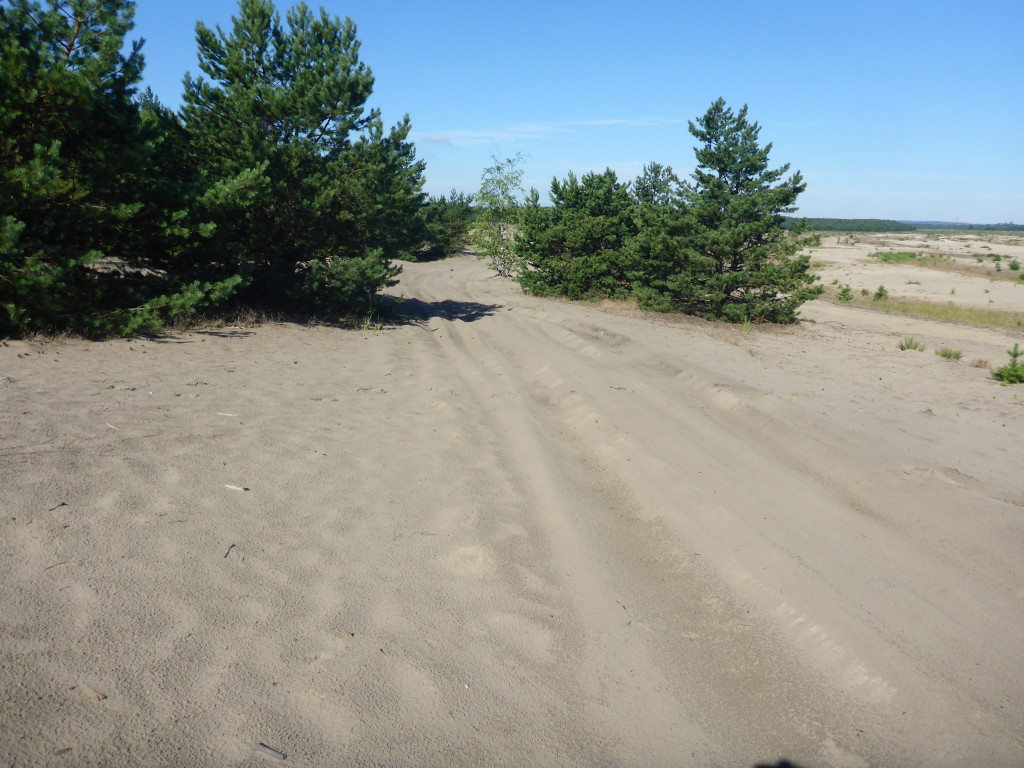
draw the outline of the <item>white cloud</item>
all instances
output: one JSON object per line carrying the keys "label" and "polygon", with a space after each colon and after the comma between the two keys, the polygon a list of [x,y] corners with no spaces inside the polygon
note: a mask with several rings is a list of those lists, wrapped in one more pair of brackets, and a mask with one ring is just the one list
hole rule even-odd
{"label": "white cloud", "polygon": [[488,130],[457,129],[438,131],[428,134],[414,132],[412,139],[455,146],[473,146],[499,144],[514,144],[518,142],[543,141],[558,136],[564,136],[582,133],[581,129],[606,126],[618,126],[648,128],[686,124],[685,120],[655,117],[639,117],[635,118],[617,118],[531,123],[519,123]]}

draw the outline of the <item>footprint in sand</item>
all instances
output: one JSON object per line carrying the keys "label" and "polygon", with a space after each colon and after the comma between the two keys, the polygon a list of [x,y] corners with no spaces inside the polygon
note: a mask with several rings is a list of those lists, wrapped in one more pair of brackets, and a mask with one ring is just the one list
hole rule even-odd
{"label": "footprint in sand", "polygon": [[493,559],[485,548],[473,545],[459,547],[447,555],[444,560],[444,566],[450,571],[460,576],[467,577],[481,577],[489,575],[494,571]]}

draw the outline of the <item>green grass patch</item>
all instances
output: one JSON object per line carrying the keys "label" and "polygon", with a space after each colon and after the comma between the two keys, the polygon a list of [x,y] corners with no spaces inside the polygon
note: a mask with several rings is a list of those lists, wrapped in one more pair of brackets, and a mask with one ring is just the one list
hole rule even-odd
{"label": "green grass patch", "polygon": [[[920,257],[917,253],[907,252],[876,252],[869,255],[871,259],[874,258],[886,263],[894,264],[899,263],[916,262],[926,260],[924,256]],[[932,260],[930,256],[927,260]]]}
{"label": "green grass patch", "polygon": [[[955,322],[976,325],[1012,328],[1024,328],[1024,313],[961,306],[951,303],[939,303],[907,298],[894,298],[890,296],[880,299],[856,297],[850,302],[843,302],[855,306],[898,315],[949,322]],[[826,300],[839,301],[834,295],[822,297]]]}
{"label": "green grass patch", "polygon": [[935,354],[949,361],[954,361],[962,359],[962,351],[947,347],[943,347],[936,350]]}

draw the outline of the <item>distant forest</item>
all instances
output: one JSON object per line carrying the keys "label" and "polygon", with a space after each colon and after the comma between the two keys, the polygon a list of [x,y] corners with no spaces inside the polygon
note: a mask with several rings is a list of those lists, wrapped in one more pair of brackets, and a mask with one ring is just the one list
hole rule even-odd
{"label": "distant forest", "polygon": [[784,224],[785,228],[792,229],[801,221],[806,222],[813,232],[909,232],[925,230],[1024,231],[1024,225],[1009,223],[987,224],[965,224],[953,222],[913,222],[873,219],[801,218],[791,217]]}

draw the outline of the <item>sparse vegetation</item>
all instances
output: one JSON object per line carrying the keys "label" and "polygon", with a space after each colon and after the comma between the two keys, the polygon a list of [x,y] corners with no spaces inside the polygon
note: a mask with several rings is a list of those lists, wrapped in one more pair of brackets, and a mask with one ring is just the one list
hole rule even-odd
{"label": "sparse vegetation", "polygon": [[887,290],[884,285],[880,285],[876,291],[873,296],[873,301],[880,301],[888,298],[889,295]]}
{"label": "sparse vegetation", "polygon": [[910,350],[913,351],[924,351],[927,347],[921,342],[914,337],[906,336],[902,338],[899,344],[899,350],[904,351]]}
{"label": "sparse vegetation", "polygon": [[949,361],[959,361],[962,357],[962,351],[947,347],[943,347],[935,350],[935,354]]}
{"label": "sparse vegetation", "polygon": [[842,286],[839,290],[837,294],[837,298],[841,301],[846,302],[850,302],[855,297],[851,288],[848,284]]}

